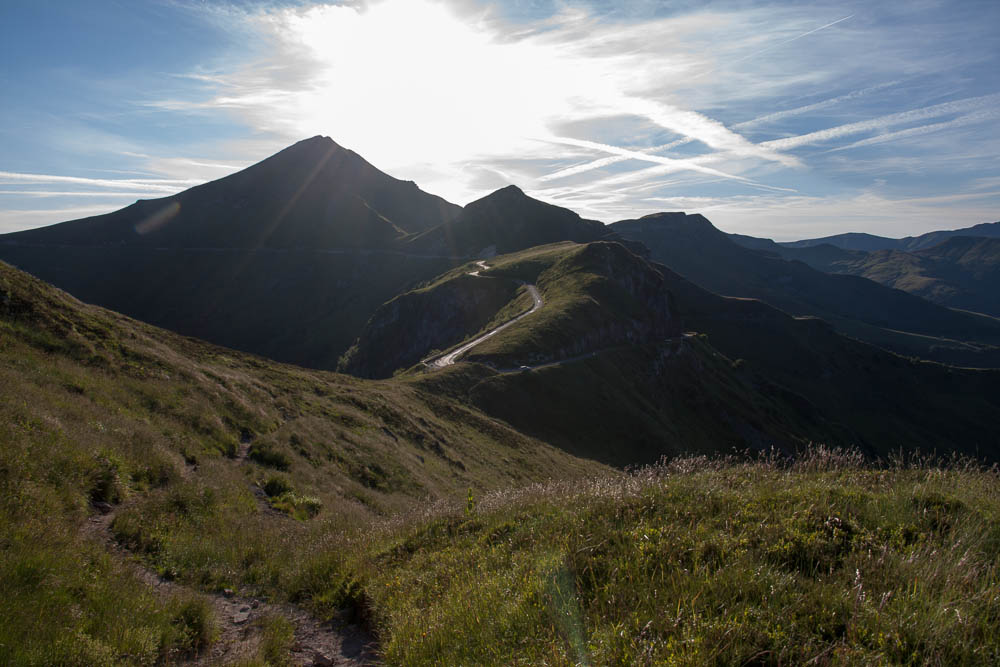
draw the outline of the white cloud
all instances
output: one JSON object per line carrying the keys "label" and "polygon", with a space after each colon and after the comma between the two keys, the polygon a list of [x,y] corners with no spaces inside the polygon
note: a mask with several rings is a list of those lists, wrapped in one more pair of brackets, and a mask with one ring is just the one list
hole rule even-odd
{"label": "white cloud", "polygon": [[179,192],[187,187],[201,183],[201,180],[179,179],[99,179],[58,175],[10,172],[6,171],[0,171],[0,184],[37,184],[41,185],[58,183],[92,187],[132,190],[151,191],[168,194]]}
{"label": "white cloud", "polygon": [[82,218],[106,213],[115,205],[110,202],[103,205],[81,206],[68,206],[63,208],[45,209],[0,209],[0,233],[7,233],[36,228],[68,220]]}

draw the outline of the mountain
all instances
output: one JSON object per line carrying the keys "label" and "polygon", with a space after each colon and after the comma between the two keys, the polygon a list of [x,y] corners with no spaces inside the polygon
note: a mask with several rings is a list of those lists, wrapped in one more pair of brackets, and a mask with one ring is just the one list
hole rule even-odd
{"label": "mountain", "polygon": [[561,241],[585,242],[614,237],[601,222],[584,219],[572,211],[531,198],[516,186],[510,185],[467,205],[457,217],[419,236],[410,243],[411,248],[430,253],[463,256],[485,257],[513,252],[535,246]]}
{"label": "mountain", "polygon": [[662,263],[697,284],[719,294],[760,299],[793,315],[810,315],[826,319],[840,332],[901,353],[955,364],[988,367],[1000,366],[1000,320],[952,310],[858,276],[826,274],[801,263],[739,245],[701,216],[678,213],[663,213],[611,224],[611,228],[622,237],[643,243],[649,248],[653,260]]}
{"label": "mountain", "polygon": [[[871,454],[886,455],[901,437],[914,447],[996,456],[989,415],[1000,417],[1000,372],[962,369],[906,358],[838,334],[831,326],[813,317],[793,317],[757,300],[718,296],[613,242],[561,243],[520,251],[456,269],[424,287],[391,300],[373,316],[345,360],[344,369],[359,375],[396,378],[469,404],[531,436],[556,445],[573,454],[619,466],[682,452],[712,452],[723,446],[796,450],[809,442],[858,447]],[[482,339],[442,370],[429,372],[421,365],[399,372],[434,354],[432,348],[462,349],[464,341]],[[504,329],[497,328],[532,305],[521,290],[504,305],[504,282],[536,285],[544,304]],[[436,334],[433,323],[450,305],[456,310],[446,322],[468,321],[465,327],[450,324]],[[379,350],[395,350],[401,340],[407,356],[380,356]],[[494,312],[481,307],[493,293]]]}
{"label": "mountain", "polygon": [[3,243],[84,246],[137,246],[157,248],[196,248],[257,249],[383,247],[405,234],[420,232],[459,216],[461,208],[420,190],[414,183],[394,179],[327,137],[317,136],[297,143],[264,160],[234,174],[162,199],[142,200],[117,212],[1,236]]}
{"label": "mountain", "polygon": [[316,137],[300,142],[240,172],[163,199],[139,202],[114,213],[0,236],[0,258],[65,289],[79,298],[181,333],[286,362],[332,370],[380,305],[480,253],[508,252],[544,243],[615,238],[600,222],[584,220],[571,211],[532,199],[512,185],[461,208],[420,190],[415,184],[392,178],[326,137]]}
{"label": "mountain", "polygon": [[779,245],[791,248],[804,248],[827,244],[847,250],[858,250],[867,252],[881,250],[896,250],[915,251],[936,245],[949,238],[961,236],[1000,238],[1000,222],[978,224],[970,227],[953,230],[934,231],[919,236],[896,239],[861,233],[848,233],[819,238],[780,243]]}
{"label": "mountain", "polygon": [[404,240],[459,216],[461,209],[406,182],[389,177],[352,152],[323,136],[300,142],[240,172],[163,199],[139,202],[114,213],[1,236],[0,257],[66,290],[80,298],[178,332],[283,361],[319,368],[333,368],[376,307],[396,294],[453,266],[456,260],[406,251]]}

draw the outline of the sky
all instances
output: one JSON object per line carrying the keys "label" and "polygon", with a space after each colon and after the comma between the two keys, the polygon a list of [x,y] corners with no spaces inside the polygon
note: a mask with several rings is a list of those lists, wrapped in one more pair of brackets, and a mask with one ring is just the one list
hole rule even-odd
{"label": "sky", "polygon": [[1000,3],[994,0],[821,2],[542,0],[381,0],[341,2],[215,2],[208,0],[3,0],[0,14],[0,233],[108,212],[142,199],[162,197],[242,169],[305,137],[325,134],[386,172],[463,205],[511,183],[533,196],[608,223],[666,210],[703,214],[724,230],[787,241],[853,231],[897,237],[1000,220]]}

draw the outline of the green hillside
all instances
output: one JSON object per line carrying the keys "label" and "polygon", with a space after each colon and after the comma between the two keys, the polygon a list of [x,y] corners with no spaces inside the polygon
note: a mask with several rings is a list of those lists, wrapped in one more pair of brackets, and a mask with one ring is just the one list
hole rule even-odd
{"label": "green hillside", "polygon": [[[601,350],[589,357],[524,372],[502,373],[472,362],[380,382],[282,365],[173,334],[79,301],[0,263],[0,488],[0,662],[7,664],[160,664],[193,659],[249,665],[308,663],[322,637],[373,642],[368,653],[344,653],[348,665],[375,654],[389,664],[744,662],[765,653],[794,663],[828,655],[847,661],[905,661],[916,656],[958,664],[989,664],[997,657],[997,486],[994,473],[971,465],[866,467],[859,456],[816,450],[790,469],[770,459],[752,463],[688,459],[626,475],[595,462],[635,463],[659,453],[714,452],[734,446],[807,448],[807,434],[844,432],[795,393],[825,354],[843,354],[843,338],[820,325],[791,318],[758,302],[719,298],[623,250],[567,244],[526,253],[494,270],[514,275],[562,267],[568,284],[608,294],[599,277],[615,276],[642,294],[636,275],[621,271],[614,258],[656,273],[679,317],[710,330],[708,340],[693,336]],[[860,362],[899,364],[886,378],[919,396],[932,382],[990,422],[979,425],[943,402],[935,419],[951,418],[959,439],[997,423],[987,398],[976,404],[963,391],[991,394],[993,373],[965,371],[909,362],[847,340],[859,352],[820,380],[838,391]],[[749,345],[740,363],[714,348],[733,350],[752,335],[725,337],[716,328],[724,317],[738,318],[744,333],[758,320],[774,343],[772,357]],[[789,387],[765,381],[764,365],[772,365]],[[896,443],[906,449],[911,432],[899,430]]]}
{"label": "green hillside", "polygon": [[[1000,418],[1000,372],[957,368],[900,356],[842,335],[818,318],[791,316],[758,300],[719,297],[662,266],[652,264],[615,243],[553,244],[493,258],[475,277],[467,274],[471,265],[448,273],[424,288],[395,300],[413,300],[407,310],[390,301],[368,325],[370,340],[362,337],[356,346],[371,358],[392,358],[392,344],[405,340],[413,363],[431,353],[431,342],[412,348],[442,312],[464,313],[461,304],[487,304],[486,294],[502,280],[537,284],[544,306],[465,352],[456,366],[438,372],[414,368],[400,380],[472,405],[522,431],[576,455],[620,466],[686,453],[727,451],[730,447],[796,451],[812,441],[859,448],[871,455],[885,455],[899,448],[959,452],[996,459],[993,422]],[[465,328],[464,339],[478,335],[526,309],[517,298],[492,315],[482,311],[475,325]],[[451,333],[454,347],[464,340],[459,328]]]}
{"label": "green hillside", "polygon": [[968,237],[952,237],[937,245],[912,252],[892,250],[869,253],[861,257],[842,260],[832,265],[831,270],[861,276],[947,306],[1000,317],[1000,239]]}
{"label": "green hillside", "polygon": [[[3,504],[0,535],[0,664],[147,664],[184,655],[209,643],[228,619],[212,617],[211,600],[200,593],[228,589],[274,601],[295,600],[323,618],[337,614],[347,599],[334,580],[313,581],[322,575],[327,552],[317,546],[344,530],[436,498],[451,498],[546,479],[579,476],[602,468],[524,435],[472,408],[408,384],[367,382],[340,375],[291,367],[178,336],[79,301],[0,263],[0,500]],[[124,557],[108,551],[103,536],[92,531],[93,502],[110,510],[107,539],[140,559],[149,570],[178,583],[177,594],[152,589]]]}
{"label": "green hillside", "polygon": [[995,473],[970,467],[902,466],[867,468],[852,456],[821,450],[790,468],[777,463],[682,459],[626,477],[597,478],[585,483],[554,483],[491,495],[396,526],[366,539],[354,566],[371,592],[383,650],[389,664],[729,665],[756,664],[917,664],[990,665],[1000,659],[997,564],[1000,497]]}

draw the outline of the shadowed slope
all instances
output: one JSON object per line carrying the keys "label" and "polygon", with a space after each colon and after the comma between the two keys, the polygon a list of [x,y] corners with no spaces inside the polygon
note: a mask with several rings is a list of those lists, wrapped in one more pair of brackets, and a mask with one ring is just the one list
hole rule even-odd
{"label": "shadowed slope", "polygon": [[534,246],[563,241],[587,242],[602,239],[617,239],[602,223],[584,219],[572,211],[531,198],[515,186],[511,185],[467,205],[460,215],[453,220],[415,239],[411,245],[429,252],[466,256],[489,256],[514,252]]}
{"label": "shadowed slope", "polygon": [[140,202],[110,214],[0,237],[0,257],[90,302],[96,303],[178,332],[301,365],[332,368],[376,307],[413,284],[449,269],[452,261],[400,252],[399,239],[453,218],[462,209],[388,176],[326,137],[316,137],[300,142],[243,171],[164,199]]}
{"label": "shadowed slope", "polygon": [[952,310],[857,276],[825,274],[799,262],[792,262],[737,245],[702,216],[679,213],[664,213],[610,225],[618,234],[648,246],[653,258],[707,289],[725,295],[758,298],[793,315],[813,315],[829,320],[839,331],[899,352],[959,364],[993,366],[999,363],[1000,320]]}
{"label": "shadowed slope", "polygon": [[2,236],[3,243],[92,246],[134,245],[152,247],[199,248],[380,247],[407,233],[423,231],[456,217],[462,209],[433,195],[425,194],[411,182],[398,181],[375,168],[354,152],[341,147],[329,138],[317,136],[297,143],[252,166],[231,175],[162,199],[143,200],[113,213]]}

